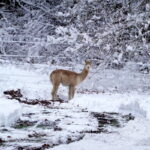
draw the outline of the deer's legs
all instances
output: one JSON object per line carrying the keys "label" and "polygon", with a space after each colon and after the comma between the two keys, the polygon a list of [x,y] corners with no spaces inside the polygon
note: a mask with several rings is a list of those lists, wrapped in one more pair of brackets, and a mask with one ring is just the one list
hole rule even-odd
{"label": "deer's legs", "polygon": [[53,85],[53,88],[51,93],[52,97],[53,100],[57,100],[57,93],[59,85],[60,84],[56,85]]}
{"label": "deer's legs", "polygon": [[74,96],[75,91],[75,87],[73,86],[69,86],[69,90],[68,99],[71,100]]}
{"label": "deer's legs", "polygon": [[73,87],[72,96],[73,99],[74,97],[75,91],[76,89],[77,88]]}

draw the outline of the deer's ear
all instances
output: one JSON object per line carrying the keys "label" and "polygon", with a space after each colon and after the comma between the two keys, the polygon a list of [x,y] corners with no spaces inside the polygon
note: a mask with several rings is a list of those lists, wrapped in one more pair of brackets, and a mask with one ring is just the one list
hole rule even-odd
{"label": "deer's ear", "polygon": [[92,62],[92,61],[85,60],[86,65],[87,64],[90,64],[91,66]]}

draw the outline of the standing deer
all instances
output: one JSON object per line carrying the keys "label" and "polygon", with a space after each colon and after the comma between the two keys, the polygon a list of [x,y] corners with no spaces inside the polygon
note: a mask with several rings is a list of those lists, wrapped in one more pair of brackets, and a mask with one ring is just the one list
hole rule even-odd
{"label": "standing deer", "polygon": [[66,70],[58,69],[53,71],[50,76],[51,84],[52,82],[53,88],[51,93],[52,95],[52,99],[55,100],[57,99],[57,93],[60,83],[65,86],[68,86],[69,87],[68,98],[70,100],[74,97],[75,89],[76,86],[84,80],[87,76],[89,72],[89,70],[91,66],[91,62],[89,61],[85,61],[85,65],[81,73],[78,73]]}

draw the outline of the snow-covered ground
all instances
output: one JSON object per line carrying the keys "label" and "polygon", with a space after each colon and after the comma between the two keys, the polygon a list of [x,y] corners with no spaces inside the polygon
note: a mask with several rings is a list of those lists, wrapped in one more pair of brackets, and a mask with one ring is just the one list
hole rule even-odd
{"label": "snow-covered ground", "polygon": [[74,99],[73,103],[88,109],[90,111],[103,112],[120,112],[126,114],[130,113],[135,115],[135,119],[133,120],[128,122],[128,124],[122,128],[119,129],[116,133],[106,134],[104,133],[92,135],[86,135],[86,137],[82,140],[78,142],[73,143],[69,145],[62,145],[54,148],[54,150],[75,150],[78,146],[78,149],[83,150],[100,150],[98,149],[105,150],[138,150],[149,150],[150,148],[150,125],[149,127],[150,121],[150,98],[148,94],[129,93],[123,94],[109,94],[105,93],[107,94],[98,94],[78,96],[78,97]]}
{"label": "snow-covered ground", "polygon": [[[54,109],[36,105],[37,106],[22,104],[14,100],[7,99],[3,92],[7,90],[12,90],[21,89],[23,96],[29,99],[47,100],[51,99],[50,92],[52,87],[49,81],[49,75],[52,70],[59,67],[50,67],[47,65],[39,65],[35,66],[25,65],[17,67],[12,65],[1,65],[0,68],[0,129],[0,138],[7,142],[5,149],[13,149],[15,145],[11,144],[12,139],[26,139],[26,142],[20,144],[21,147],[23,145],[38,146],[42,143],[36,143],[31,137],[29,142],[28,137],[36,136],[35,133],[41,134],[42,138],[41,142],[50,144],[49,141],[51,139],[53,143],[57,145],[61,140],[61,145],[52,147],[53,149],[60,150],[73,150],[77,149],[82,150],[91,150],[89,149],[98,150],[121,150],[119,149],[128,150],[150,150],[150,98],[148,88],[149,83],[150,85],[150,77],[147,75],[143,75],[136,73],[130,73],[126,71],[110,71],[108,70],[95,74],[92,79],[87,79],[79,86],[74,99],[67,103],[61,104],[57,103]],[[82,139],[80,132],[85,131],[95,130],[98,125],[97,120],[90,115],[90,112],[117,112],[124,114],[128,114],[130,113],[135,116],[135,120],[131,120],[122,127],[112,131],[112,133],[105,133],[93,134],[87,133]],[[22,121],[27,119],[31,122],[35,121],[34,126],[28,129],[17,130],[12,127],[15,121],[20,118]],[[46,120],[50,126],[51,124],[54,128],[59,127],[64,130],[60,132],[47,128],[44,130],[36,127]],[[61,86],[58,93],[66,102],[67,99],[67,91],[66,87]],[[68,137],[74,139],[74,143],[67,144]],[[7,127],[9,131],[4,131]],[[0,148],[4,149],[3,144]]]}

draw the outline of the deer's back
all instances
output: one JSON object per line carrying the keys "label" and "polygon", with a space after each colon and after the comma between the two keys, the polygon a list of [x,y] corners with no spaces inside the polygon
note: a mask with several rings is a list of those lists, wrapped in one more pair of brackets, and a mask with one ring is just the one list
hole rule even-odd
{"label": "deer's back", "polygon": [[70,85],[76,85],[77,83],[78,78],[78,74],[75,72],[70,71],[66,70],[59,69],[54,71],[53,71],[50,76],[51,80],[51,81],[53,84],[57,84],[62,83],[62,84],[67,86]]}

